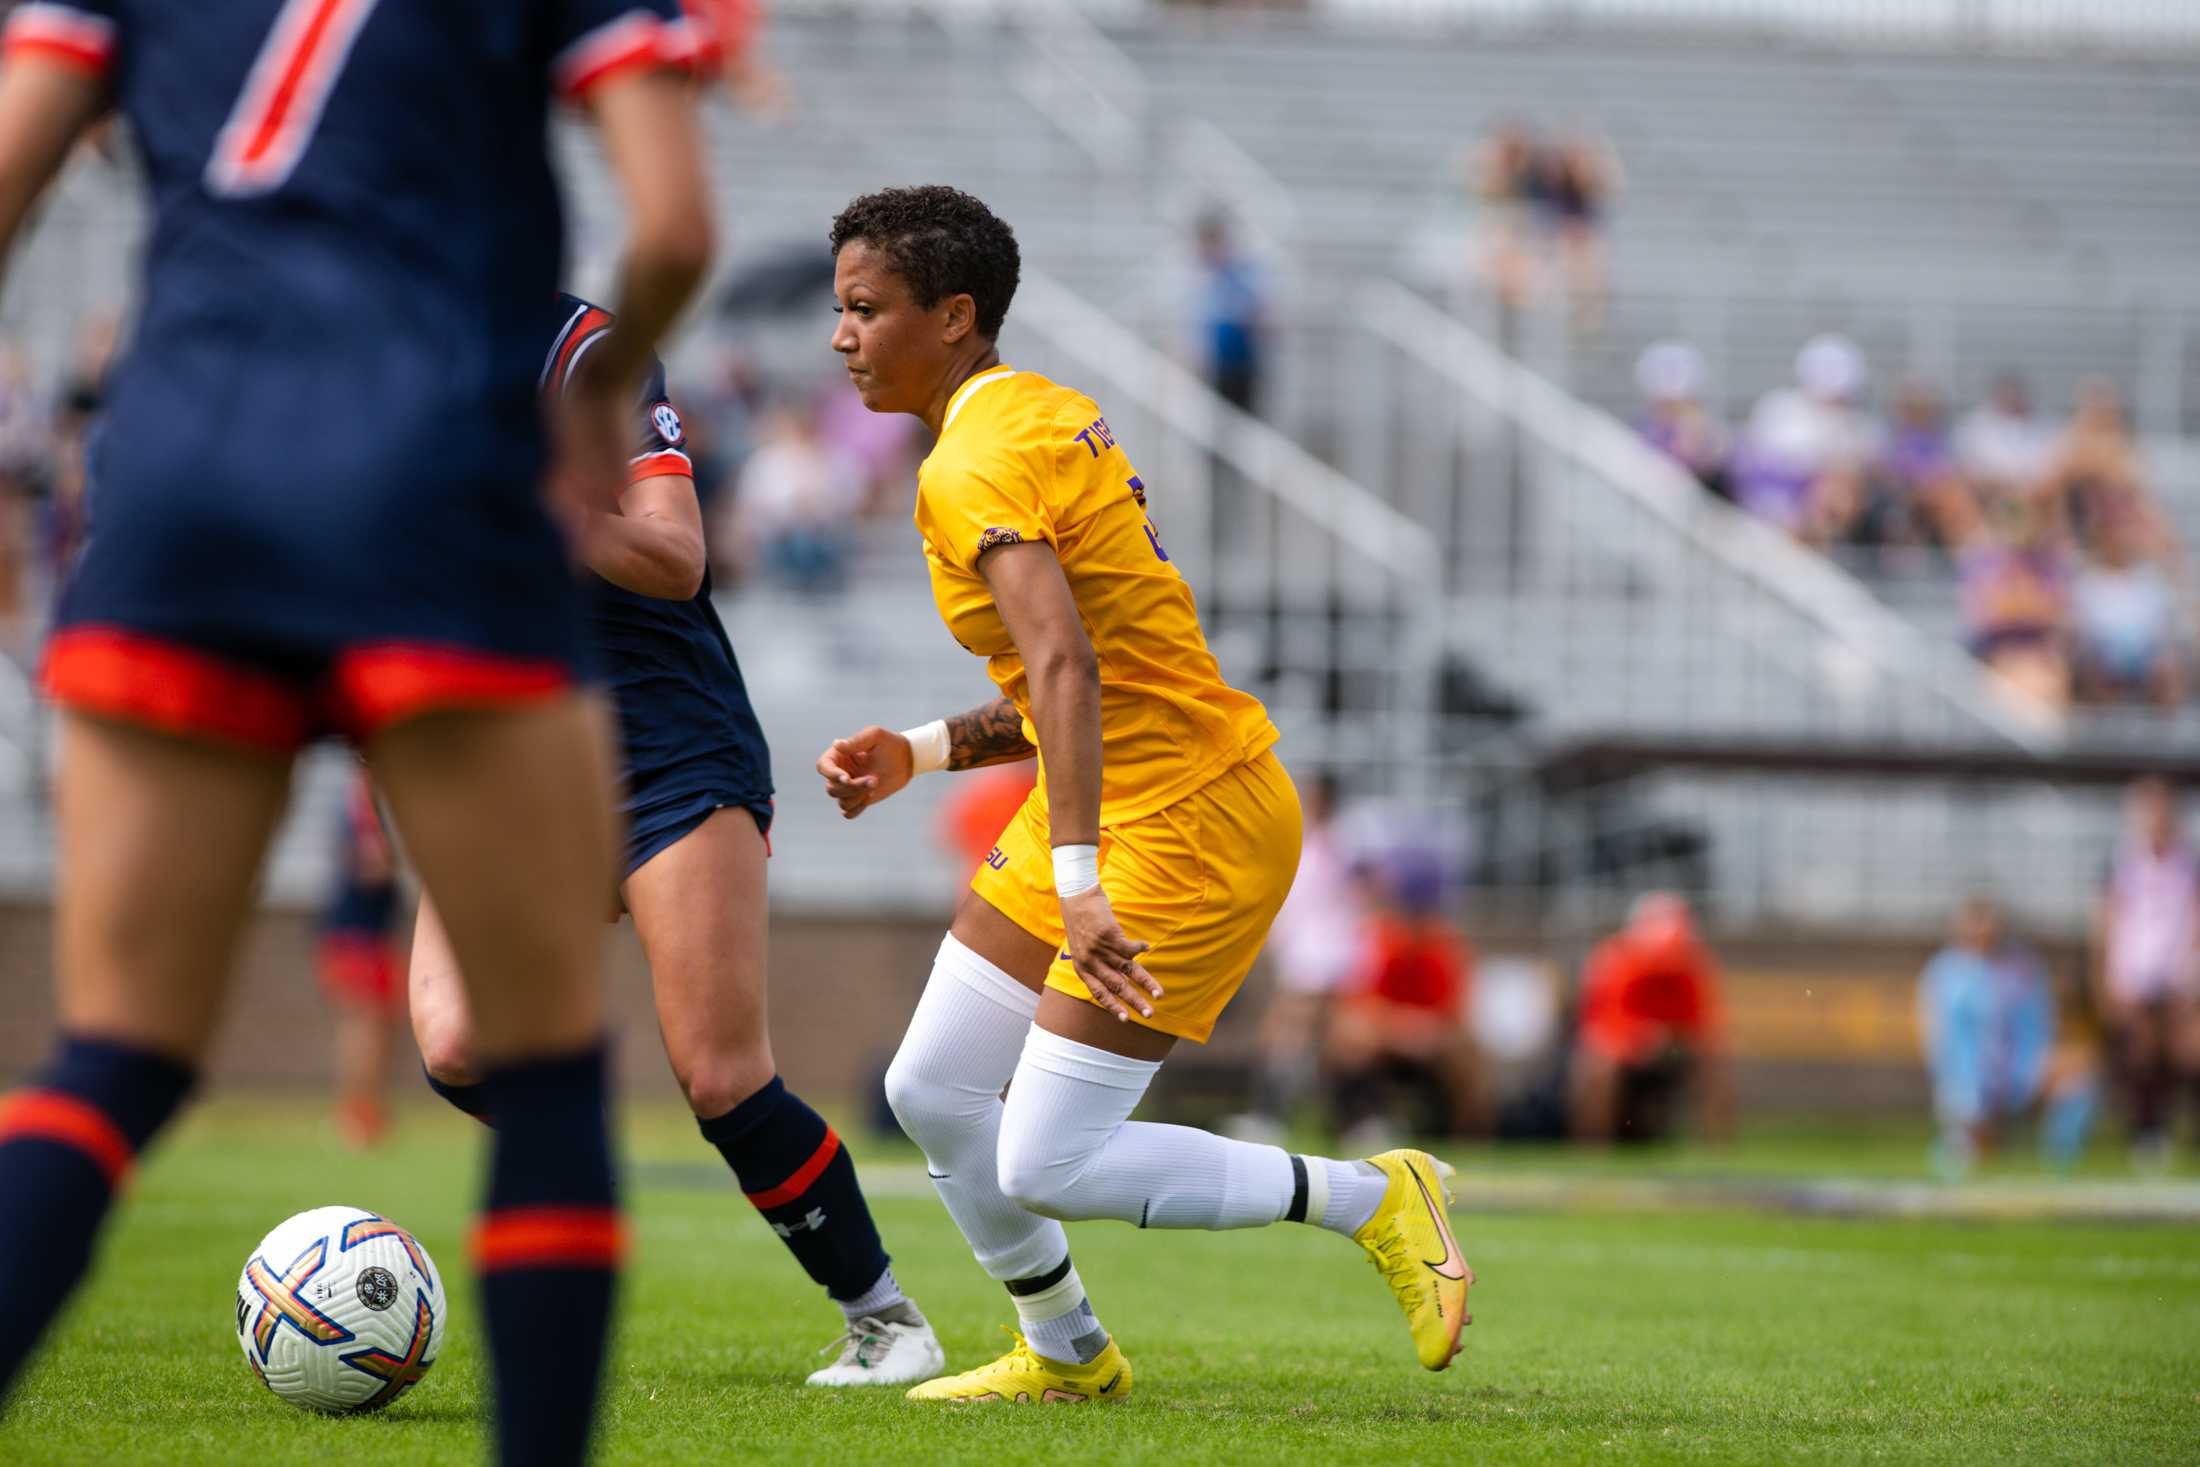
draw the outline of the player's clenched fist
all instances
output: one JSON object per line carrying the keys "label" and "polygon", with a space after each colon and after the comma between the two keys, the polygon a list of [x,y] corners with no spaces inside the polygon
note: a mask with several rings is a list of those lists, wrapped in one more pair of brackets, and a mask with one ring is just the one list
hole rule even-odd
{"label": "player's clenched fist", "polygon": [[868,808],[905,788],[913,774],[913,755],[908,737],[875,725],[834,742],[816,761],[817,772],[824,779],[828,795],[839,805],[843,818],[854,819]]}

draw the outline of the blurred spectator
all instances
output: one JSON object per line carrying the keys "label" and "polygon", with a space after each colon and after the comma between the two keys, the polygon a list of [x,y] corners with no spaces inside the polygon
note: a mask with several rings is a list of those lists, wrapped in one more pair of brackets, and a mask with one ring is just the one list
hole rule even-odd
{"label": "blurred spectator", "polygon": [[2067,634],[2072,574],[2067,542],[2047,500],[2033,497],[1966,503],[1945,522],[1957,568],[1967,642],[1973,653],[2023,699],[2053,709],[2065,708],[2070,698],[2072,676]]}
{"label": "blurred spectator", "polygon": [[736,545],[722,543],[732,524],[723,504],[751,450],[763,402],[763,384],[754,360],[743,348],[728,344],[715,348],[706,368],[696,373],[691,384],[675,383],[688,434],[688,450],[695,467],[695,480],[713,561],[731,564],[738,560]]}
{"label": "blurred spectator", "polygon": [[104,403],[107,377],[119,338],[118,322],[113,316],[100,315],[90,318],[80,330],[74,358],[64,381],[53,417],[51,443],[52,481],[40,527],[41,557],[51,580],[59,581],[71,561],[85,531],[87,468],[93,426]]}
{"label": "blurred spectator", "polygon": [[838,591],[844,577],[854,522],[864,507],[864,486],[856,466],[825,442],[812,415],[798,406],[782,406],[767,414],[761,437],[739,474],[732,509],[737,555],[746,566],[759,567],[787,586],[806,595]]}
{"label": "blurred spectator", "polygon": [[1940,394],[1925,380],[1911,376],[1898,389],[1883,453],[1876,474],[1877,492],[1854,536],[1860,542],[1883,548],[1916,544],[1927,526],[1939,523],[1947,498],[1965,493]]}
{"label": "blurred spectator", "polygon": [[397,859],[370,780],[363,771],[355,774],[340,822],[337,879],[321,914],[316,958],[324,989],[336,1010],[335,1069],[338,1124],[347,1141],[362,1149],[377,1145],[387,1131],[386,1085],[395,1045],[395,1027],[405,999],[396,928],[401,906]]}
{"label": "blurred spectator", "polygon": [[1341,840],[1336,819],[1338,792],[1335,776],[1323,772],[1305,785],[1304,846],[1289,896],[1272,924],[1267,951],[1275,987],[1262,1014],[1252,1100],[1248,1113],[1232,1119],[1230,1133],[1240,1139],[1277,1143],[1293,1111],[1313,1085],[1319,1048],[1332,997],[1360,970],[1368,940],[1368,900]]}
{"label": "blurred spectator", "polygon": [[1543,181],[1537,195],[1546,212],[1566,288],[1571,324],[1582,332],[1593,333],[1602,329],[1608,289],[1606,218],[1622,181],[1617,161],[1604,139],[1582,128],[1542,151],[1536,165]]}
{"label": "blurred spectator", "polygon": [[2081,382],[2072,421],[2054,445],[2044,482],[2045,491],[2059,500],[2077,536],[2089,544],[2110,519],[2127,518],[2151,536],[2166,536],[2165,526],[2149,492],[2143,461],[2126,422],[2120,395],[2112,382],[2097,377]]}
{"label": "blurred spectator", "polygon": [[1864,508],[1864,473],[1879,457],[1879,433],[1857,402],[1867,379],[1864,358],[1853,343],[1838,335],[1820,335],[1804,345],[1795,362],[1796,386],[1768,392],[1755,406],[1742,436],[1735,468],[1737,501],[1754,516],[1820,546],[1845,538]]}
{"label": "blurred spectator", "polygon": [[1407,1123],[1414,1134],[1475,1135],[1487,1132],[1486,1108],[1480,1094],[1481,1068],[1465,1021],[1474,954],[1465,939],[1441,914],[1447,883],[1440,861],[1425,853],[1394,857],[1375,871],[1376,911],[1368,926],[1357,973],[1336,998],[1324,1050],[1335,1098],[1334,1124],[1349,1150],[1378,1150],[1391,1129],[1391,1091],[1400,1088],[1420,1101]]}
{"label": "blurred spectator", "polygon": [[938,830],[941,843],[965,862],[963,876],[973,871],[996,850],[998,838],[1028,799],[1036,783],[1036,760],[1024,760],[974,771],[957,781],[940,805]]}
{"label": "blurred spectator", "polygon": [[1592,1142],[1656,1140],[1672,1134],[1675,1104],[1684,1094],[1694,1100],[1704,1135],[1715,1140],[1731,1139],[1734,1122],[1733,1080],[1726,1049],[1720,979],[1715,959],[1697,934],[1687,900],[1673,893],[1649,893],[1636,900],[1625,927],[1593,949],[1584,968],[1576,1040],[1569,1078],[1572,1129],[1577,1138]]}
{"label": "blurred spectator", "polygon": [[2006,372],[1995,380],[1987,400],[1960,420],[1953,441],[1956,463],[1974,493],[1986,501],[2029,494],[2045,479],[2053,451],[2053,434],[2034,417],[2029,388],[2023,376]]}
{"label": "blurred spectator", "polygon": [[1268,285],[1260,268],[1236,246],[1226,219],[1217,212],[1202,217],[1196,227],[1197,266],[1192,317],[1203,374],[1219,395],[1240,409],[1258,414],[1267,365],[1270,306]]}
{"label": "blurred spectator", "polygon": [[1498,122],[1474,151],[1469,164],[1470,186],[1476,202],[1478,231],[1478,271],[1497,302],[1507,313],[1521,310],[1531,303],[1540,285],[1536,248],[1537,210],[1547,181],[1540,163],[1541,150],[1531,128],[1517,119]]}
{"label": "blurred spectator", "polygon": [[824,390],[815,407],[819,434],[856,470],[862,484],[864,514],[883,512],[904,520],[910,512],[915,463],[916,420],[904,414],[874,413],[863,406],[860,394],[843,378]]}
{"label": "blurred spectator", "polygon": [[2125,836],[2113,860],[2097,911],[2096,1009],[2102,1021],[2128,1117],[2135,1162],[2153,1168],[2167,1161],[2172,1105],[2178,1077],[2200,1073],[2200,1057],[2194,1054],[2196,1003],[2200,998],[2200,862],[2184,834],[2177,795],[2166,781],[2154,777],[2134,784],[2127,799]]}
{"label": "blurred spectator", "polygon": [[2082,1148],[2095,1106],[2095,1087],[2086,1068],[2055,1068],[2056,1004],[2047,972],[2037,955],[2010,938],[2000,906],[1989,898],[1973,897],[1962,904],[1952,921],[1949,942],[1928,962],[1919,980],[1918,1025],[1932,1079],[1937,1124],[1936,1169],[1949,1178],[1967,1174],[1978,1157],[1995,1150],[2008,1123],[2038,1112],[2043,1156],[2058,1169],[2069,1166]]}
{"label": "blurred spectator", "polygon": [[29,610],[24,578],[30,564],[32,507],[43,487],[48,425],[29,383],[29,368],[21,352],[10,343],[0,343],[0,647],[5,647],[7,625]]}
{"label": "blurred spectator", "polygon": [[2072,629],[2076,660],[2076,691],[2088,702],[2149,702],[2169,708],[2184,700],[2186,685],[2183,650],[2178,643],[2178,602],[2171,579],[2161,566],[2141,557],[2146,536],[2136,517],[2127,512],[2112,514],[2096,527],[2092,550],[2074,585]]}
{"label": "blurred spectator", "polygon": [[1708,377],[1702,356],[1691,344],[1665,339],[1646,348],[1636,362],[1635,381],[1645,400],[1635,422],[1641,438],[1693,475],[1705,488],[1725,499],[1733,496],[1727,470],[1732,438],[1727,429],[1701,402]]}

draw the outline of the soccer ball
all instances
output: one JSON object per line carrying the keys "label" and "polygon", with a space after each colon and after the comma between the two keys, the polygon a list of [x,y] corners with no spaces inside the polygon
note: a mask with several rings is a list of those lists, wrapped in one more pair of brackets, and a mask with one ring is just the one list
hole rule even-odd
{"label": "soccer ball", "polygon": [[445,1297],[440,1277],[422,1246],[404,1229],[375,1213],[332,1205],[297,1214],[270,1231],[248,1259],[238,1285],[235,1320],[240,1345],[252,1370],[277,1396],[300,1407],[334,1413],[376,1410],[391,1403],[424,1377],[438,1353],[445,1321]]}

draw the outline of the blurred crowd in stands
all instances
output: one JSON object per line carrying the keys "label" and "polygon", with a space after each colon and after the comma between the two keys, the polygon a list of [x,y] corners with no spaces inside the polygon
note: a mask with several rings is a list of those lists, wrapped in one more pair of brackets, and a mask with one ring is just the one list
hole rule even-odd
{"label": "blurred crowd in stands", "polygon": [[1479,955],[1455,917],[1472,853],[1465,832],[1427,810],[1387,801],[1340,801],[1334,781],[1320,776],[1303,782],[1309,823],[1298,878],[1268,944],[1270,984],[1261,1013],[1249,1108],[1230,1122],[1235,1134],[1274,1140],[1310,1105],[1351,1150],[1380,1150],[1402,1134],[1598,1144],[1670,1139],[1688,1131],[1714,1140],[1731,1136],[1736,1113],[1718,966],[1685,899],[1667,891],[1643,894],[1622,925],[1593,947],[1573,984],[1556,978],[1547,964]]}
{"label": "blurred crowd in stands", "polygon": [[1586,334],[1602,328],[1608,291],[1606,230],[1609,214],[1623,183],[1617,156],[1600,135],[1584,124],[1548,137],[1526,120],[1500,121],[1469,155],[1466,179],[1478,222],[1474,268],[1508,316],[1534,305],[1554,291],[1565,301],[1571,326]]}
{"label": "blurred crowd in stands", "polygon": [[1947,943],[1924,968],[1918,991],[1918,1027],[1932,1084],[1939,1135],[1934,1159],[1942,1175],[1959,1176],[2004,1144],[2013,1129],[2031,1126],[2044,1161],[2060,1170],[2076,1162],[2104,1098],[2118,1104],[2135,1167],[2155,1173],[2168,1164],[2180,1098],[2188,1098],[2200,1119],[2200,868],[2176,792],[2159,778],[2137,782],[2127,796],[2124,834],[2106,866],[2081,983],[2059,987],[2039,954],[2014,933],[2001,904],[1981,895],[1964,902],[1952,921]]}
{"label": "blurred crowd in stands", "polygon": [[50,388],[40,384],[26,355],[10,343],[0,342],[0,654],[25,655],[37,632],[46,593],[70,557],[82,532],[86,433],[100,406],[107,369],[117,341],[117,322],[103,315],[84,324],[64,373]]}
{"label": "blurred crowd in stands", "polygon": [[1964,634],[1973,653],[2023,695],[2048,706],[2123,704],[2177,706],[2190,696],[2195,627],[2193,589],[2173,521],[2157,494],[2115,385],[2089,379],[2059,422],[2041,415],[2022,376],[2010,372],[1958,419],[1932,384],[1914,377],[1897,383],[1884,415],[1869,407],[1867,363],[1854,342],[1824,334],[1801,347],[1792,384],[1765,393],[1737,427],[1709,407],[1705,359],[1683,341],[1653,343],[1637,361],[1640,434],[1717,494],[1804,544],[1835,554],[1873,576],[1948,576],[1959,595]]}
{"label": "blurred crowd in stands", "polygon": [[[1688,900],[1675,892],[1644,891],[1568,972],[1546,962],[1480,955],[1458,922],[1468,851],[1441,823],[1388,802],[1341,801],[1330,779],[1305,780],[1308,827],[1298,878],[1269,942],[1247,1107],[1229,1126],[1245,1139],[1281,1139],[1292,1124],[1316,1119],[1350,1148],[1377,1150],[1404,1134],[1595,1145],[1733,1137],[1738,1116],[1736,1060],[1768,1057],[1730,1017],[1729,984]],[[2200,864],[2175,790],[2151,778],[2128,790],[2122,838],[2104,865],[2095,927],[2083,947],[2064,947],[2060,970],[2025,938],[1997,899],[1977,894],[1958,905],[1945,943],[1922,967],[1915,990],[1916,1055],[1931,1082],[1935,1171],[1953,1181],[2027,1136],[2045,1166],[2061,1172],[2077,1164],[2104,1109],[2115,1108],[2133,1166],[2151,1174],[2168,1166],[2182,1099],[2200,1127]],[[972,783],[948,809],[948,837],[974,862],[1032,784],[1025,766]]]}

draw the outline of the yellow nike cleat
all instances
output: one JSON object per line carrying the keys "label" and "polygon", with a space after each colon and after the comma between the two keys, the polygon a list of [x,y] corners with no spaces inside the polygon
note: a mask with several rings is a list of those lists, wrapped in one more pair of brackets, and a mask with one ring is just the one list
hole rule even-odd
{"label": "yellow nike cleat", "polygon": [[1451,1195],[1445,1181],[1454,1169],[1419,1150],[1396,1150],[1366,1159],[1390,1179],[1376,1214],[1354,1235],[1388,1283],[1407,1318],[1421,1365],[1432,1371],[1443,1371],[1461,1348],[1460,1329],[1471,1320],[1464,1307],[1474,1277],[1454,1239],[1446,1211]]}
{"label": "yellow nike cleat", "polygon": [[1132,1384],[1132,1369],[1112,1338],[1094,1361],[1080,1365],[1055,1361],[1035,1354],[1023,1337],[1008,1330],[1016,1344],[1004,1357],[964,1373],[930,1380],[907,1391],[907,1399],[919,1401],[994,1402],[1020,1404],[1051,1403],[1120,1402],[1128,1398]]}

